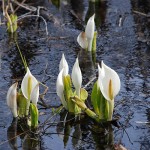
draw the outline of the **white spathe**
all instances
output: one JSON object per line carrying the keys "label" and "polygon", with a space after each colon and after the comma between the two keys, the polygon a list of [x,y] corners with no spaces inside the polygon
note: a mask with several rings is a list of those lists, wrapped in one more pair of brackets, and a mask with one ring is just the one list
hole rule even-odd
{"label": "white spathe", "polygon": [[95,13],[94,15],[90,17],[87,23],[85,30],[85,32],[82,32],[78,35],[77,40],[78,44],[84,49],[87,49],[88,47],[88,51],[91,51],[92,49],[92,44],[94,36],[95,26],[94,17],[95,19]]}
{"label": "white spathe", "polygon": [[78,44],[84,49],[87,49],[88,47],[88,42],[85,32],[82,32],[78,35],[77,40]]}
{"label": "white spathe", "polygon": [[87,23],[87,25],[85,29],[86,37],[90,39],[93,39],[94,35],[95,25],[94,19],[95,17],[95,13],[94,15],[90,17]]}
{"label": "white spathe", "polygon": [[33,104],[37,105],[38,100],[39,96],[39,82],[33,89],[31,93],[31,97],[30,98]]}
{"label": "white spathe", "polygon": [[79,65],[78,58],[77,58],[72,70],[72,81],[74,86],[76,90],[76,92],[79,98],[80,98],[80,91],[82,83],[82,75]]}
{"label": "white spathe", "polygon": [[23,94],[26,99],[30,100],[31,96],[31,94],[33,90],[38,83],[37,79],[32,75],[28,67],[27,66],[27,71],[22,81],[21,85],[21,89]]}
{"label": "white spathe", "polygon": [[68,64],[65,58],[64,54],[62,54],[62,56],[59,66],[59,70],[60,72],[63,68],[64,72],[63,70],[63,76],[64,76],[68,75],[69,69]]}
{"label": "white spathe", "polygon": [[18,116],[17,109],[17,87],[18,83],[14,83],[9,89],[7,93],[7,99],[6,97],[8,107],[9,107],[12,113],[15,118]]}
{"label": "white spathe", "polygon": [[68,109],[67,106],[67,104],[64,97],[64,89],[63,76],[64,68],[63,68],[58,75],[56,83],[56,92],[60,99],[63,105],[66,109]]}
{"label": "white spathe", "polygon": [[119,93],[121,84],[120,83],[120,79],[117,73],[112,69],[103,63],[103,62],[102,60],[101,67],[101,69],[98,64],[98,68],[99,74],[98,80],[98,84],[102,93],[106,100],[110,101],[110,103],[113,99],[114,101],[115,96]]}

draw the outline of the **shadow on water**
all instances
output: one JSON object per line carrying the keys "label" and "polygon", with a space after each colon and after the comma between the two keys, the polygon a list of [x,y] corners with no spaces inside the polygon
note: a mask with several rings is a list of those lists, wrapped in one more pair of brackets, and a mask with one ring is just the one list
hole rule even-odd
{"label": "shadow on water", "polygon": [[[10,122],[11,113],[8,113],[5,99],[7,90],[12,80],[23,76],[25,72],[18,50],[14,42],[5,31],[0,29],[4,34],[0,35],[1,42],[2,60],[2,68],[0,78],[2,82],[0,85],[0,92],[2,100],[0,103],[0,131],[2,131],[2,135],[0,138],[0,144],[8,139],[7,143],[0,145],[0,149],[29,149],[29,147],[33,149],[79,149],[83,150],[90,149],[114,149],[116,143],[125,145],[129,150],[142,149],[146,150],[150,148],[149,137],[149,124],[150,120],[149,101],[149,86],[150,78],[149,74],[150,52],[150,23],[149,18],[133,11],[138,11],[147,15],[150,13],[150,2],[147,0],[131,0],[132,6],[129,0],[126,1],[122,0],[118,1],[114,0],[101,1],[91,2],[93,1],[70,0],[63,0],[51,1],[45,0],[43,1],[36,1],[36,5],[44,6],[49,10],[41,13],[46,19],[48,24],[49,36],[45,36],[45,28],[44,24],[40,19],[36,22],[35,18],[28,18],[19,23],[19,28],[16,36],[18,44],[30,67],[33,74],[38,76],[39,79],[44,79],[45,83],[49,86],[50,91],[45,95],[45,102],[56,107],[60,104],[59,99],[56,95],[55,90],[55,84],[58,73],[58,66],[62,53],[64,52],[71,69],[76,57],[79,56],[81,70],[83,75],[83,86],[94,77],[96,77],[97,63],[103,60],[111,67],[119,73],[122,82],[121,93],[116,99],[115,115],[121,116],[119,122],[121,127],[117,128],[111,125],[101,126],[90,122],[88,117],[81,116],[80,120],[70,115],[63,111],[50,119],[45,125],[42,124],[47,117],[51,118],[52,114],[50,109],[46,109],[40,105],[40,125],[43,125],[39,136],[23,130],[16,121]],[[97,41],[97,50],[96,54],[84,51],[77,45],[76,38],[81,31],[84,31],[86,22],[95,12],[96,17],[95,19],[97,31],[102,33],[99,33]],[[136,123],[137,121],[148,122],[140,124]],[[35,1],[28,1],[32,6]],[[54,16],[49,18],[51,14]]]}

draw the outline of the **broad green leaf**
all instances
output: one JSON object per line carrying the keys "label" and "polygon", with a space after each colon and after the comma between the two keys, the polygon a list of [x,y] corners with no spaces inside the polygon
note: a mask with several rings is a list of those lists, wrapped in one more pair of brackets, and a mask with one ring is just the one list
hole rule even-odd
{"label": "broad green leaf", "polygon": [[19,117],[23,117],[26,116],[27,103],[27,99],[21,94],[19,93],[17,96],[17,101],[18,109],[18,113]]}
{"label": "broad green leaf", "polygon": [[104,97],[100,91],[100,97],[101,95],[100,100],[99,108],[100,114],[100,119],[104,120],[108,120],[109,118],[108,119],[109,111],[109,103]]}
{"label": "broad green leaf", "polygon": [[97,82],[96,82],[93,87],[91,97],[91,101],[95,112],[99,117],[100,120],[108,120],[109,110],[109,103],[104,97],[101,92],[99,87],[97,86]]}
{"label": "broad green leaf", "polygon": [[80,99],[84,101],[87,99],[88,95],[88,93],[85,89],[81,88],[80,93]]}
{"label": "broad green leaf", "polygon": [[38,125],[38,116],[39,116],[37,107],[36,106],[36,105],[31,103],[30,106],[31,122],[31,127],[36,128]]}
{"label": "broad green leaf", "polygon": [[75,106],[74,102],[69,98],[73,96],[72,87],[70,76],[71,75],[68,75],[64,77],[64,95],[67,102],[69,112],[75,113],[74,112],[74,107]]}
{"label": "broad green leaf", "polygon": [[97,85],[97,83],[96,81],[93,87],[91,97],[91,101],[95,112],[99,117],[100,115],[99,107],[100,105],[101,94],[99,89]]}

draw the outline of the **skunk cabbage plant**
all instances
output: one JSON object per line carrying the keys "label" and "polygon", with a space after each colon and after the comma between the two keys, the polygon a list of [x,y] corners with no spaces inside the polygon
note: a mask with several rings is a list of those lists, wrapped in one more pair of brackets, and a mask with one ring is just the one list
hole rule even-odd
{"label": "skunk cabbage plant", "polygon": [[100,68],[98,64],[98,69],[99,73],[98,80],[94,85],[92,90],[91,99],[92,104],[94,109],[94,111],[92,111],[87,107],[83,101],[82,101],[77,97],[75,95],[72,99],[74,102],[92,118],[94,119],[98,122],[103,121],[111,121],[112,119],[113,112],[114,106],[114,99],[119,92],[120,90],[120,79],[117,73],[112,69],[104,64],[103,62],[103,60]]}
{"label": "skunk cabbage plant", "polygon": [[[72,113],[77,114],[81,113],[81,109],[71,100],[71,97],[75,96],[75,95],[82,99],[84,101],[87,97],[88,96],[87,92],[83,89],[81,88],[82,82],[82,76],[78,61],[78,58],[77,58],[72,70],[72,80],[71,82],[70,74],[69,76],[68,71],[69,69],[68,64],[65,58],[64,54],[63,54],[59,65],[59,69],[60,71],[57,78],[56,85],[56,90],[57,94],[59,97],[63,106],[65,107],[65,109]],[[74,88],[75,86],[75,92],[72,88],[72,83],[73,81]]]}
{"label": "skunk cabbage plant", "polygon": [[77,40],[78,44],[84,49],[88,49],[88,51],[95,51],[96,49],[96,40],[97,32],[95,32],[95,21],[94,23],[95,13],[94,15],[90,17],[87,23],[85,30],[85,32],[82,32],[78,35]]}
{"label": "skunk cabbage plant", "polygon": [[[27,68],[27,72],[22,81],[21,85],[21,89],[17,94],[17,84],[19,83],[14,83],[9,89],[7,93],[7,104],[11,110],[14,117],[20,116],[18,117],[24,117],[29,115],[29,109],[30,107],[31,122],[31,126],[33,127],[37,127],[38,123],[38,114],[37,103],[39,96],[39,83],[36,79],[31,73],[29,69],[30,68]],[[30,100],[33,103],[31,104],[30,105]]]}
{"label": "skunk cabbage plant", "polygon": [[99,87],[102,94],[106,101],[107,100],[108,102],[108,116],[107,120],[112,120],[113,111],[114,107],[114,99],[119,92],[120,90],[120,79],[117,73],[112,69],[106,65],[105,65],[103,61],[102,60],[101,67],[101,69],[98,64],[98,68],[99,73],[98,82],[98,89]]}

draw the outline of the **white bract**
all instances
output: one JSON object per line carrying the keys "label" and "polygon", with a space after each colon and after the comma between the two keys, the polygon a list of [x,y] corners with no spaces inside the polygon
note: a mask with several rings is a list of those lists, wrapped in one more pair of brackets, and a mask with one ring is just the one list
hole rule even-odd
{"label": "white bract", "polygon": [[63,70],[63,76],[64,76],[68,75],[69,69],[68,64],[65,58],[64,54],[62,54],[62,56],[59,66],[59,70],[60,72],[63,68],[64,72]]}
{"label": "white bract", "polygon": [[87,23],[87,25],[85,29],[85,32],[81,32],[77,38],[77,41],[79,44],[83,49],[87,49],[88,47],[88,51],[91,51],[92,49],[92,44],[94,36],[95,26],[94,17],[95,19],[95,14],[91,17],[90,17]]}
{"label": "white bract", "polygon": [[120,79],[117,73],[112,69],[104,64],[102,60],[101,67],[101,69],[98,64],[98,68],[99,74],[98,80],[98,84],[102,93],[106,100],[108,100],[110,102],[114,100],[115,96],[119,93],[120,89]]}
{"label": "white bract", "polygon": [[57,94],[59,97],[63,105],[66,109],[68,109],[67,106],[67,104],[64,97],[64,88],[63,77],[64,67],[60,72],[57,78],[56,85],[56,90]]}
{"label": "white bract", "polygon": [[72,70],[72,81],[74,86],[76,90],[76,92],[79,98],[80,98],[80,91],[82,83],[82,75],[79,65],[78,58],[77,58]]}
{"label": "white bract", "polygon": [[38,100],[39,96],[39,82],[34,88],[31,93],[31,98],[30,98],[33,104],[37,105]]}
{"label": "white bract", "polygon": [[17,109],[17,87],[18,83],[14,83],[9,89],[7,93],[7,99],[6,97],[7,101],[7,104],[11,111],[14,117],[17,117],[18,116]]}
{"label": "white bract", "polygon": [[26,99],[31,100],[32,97],[32,102],[36,104],[39,96],[39,83],[36,78],[32,75],[28,67],[27,68],[27,72],[24,77],[21,84],[21,89],[23,94]]}

